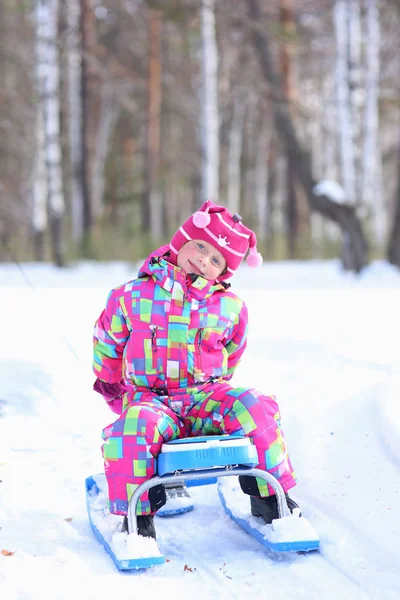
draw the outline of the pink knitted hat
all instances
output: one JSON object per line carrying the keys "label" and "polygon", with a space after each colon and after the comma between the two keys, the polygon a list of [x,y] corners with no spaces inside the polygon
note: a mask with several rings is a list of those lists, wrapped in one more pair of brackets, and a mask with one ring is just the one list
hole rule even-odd
{"label": "pink knitted hat", "polygon": [[246,261],[250,267],[259,267],[262,263],[262,255],[256,251],[257,240],[255,233],[242,224],[240,215],[232,215],[225,207],[217,205],[209,200],[179,228],[172,238],[170,245],[170,249],[175,259],[182,246],[187,242],[194,239],[200,239],[210,243],[223,254],[227,264],[227,272],[217,279],[222,280],[230,278],[238,268],[246,254],[249,251]]}

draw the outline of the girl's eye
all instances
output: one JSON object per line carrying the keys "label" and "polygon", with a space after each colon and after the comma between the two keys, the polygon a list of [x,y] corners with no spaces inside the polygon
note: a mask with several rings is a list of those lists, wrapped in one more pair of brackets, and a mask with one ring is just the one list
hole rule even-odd
{"label": "girl's eye", "polygon": [[197,244],[199,248],[200,249],[202,250],[206,248],[205,247],[203,244],[200,243]]}
{"label": "girl's eye", "polygon": [[213,258],[212,260],[214,264],[214,265],[218,266],[220,265],[220,261],[216,258]]}

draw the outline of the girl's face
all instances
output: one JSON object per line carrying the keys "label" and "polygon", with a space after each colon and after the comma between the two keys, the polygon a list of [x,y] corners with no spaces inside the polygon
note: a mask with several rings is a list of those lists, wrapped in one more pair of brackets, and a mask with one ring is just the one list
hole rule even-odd
{"label": "girl's face", "polygon": [[201,240],[191,240],[184,244],[178,253],[177,258],[177,266],[183,269],[186,274],[192,273],[199,275],[208,280],[216,280],[225,270],[226,266],[226,262],[221,252],[208,242]]}

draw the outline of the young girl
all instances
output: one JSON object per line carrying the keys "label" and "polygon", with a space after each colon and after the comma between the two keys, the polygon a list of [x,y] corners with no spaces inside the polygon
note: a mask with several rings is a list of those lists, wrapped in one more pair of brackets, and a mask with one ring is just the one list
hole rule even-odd
{"label": "young girl", "polygon": [[[247,310],[243,301],[231,291],[225,280],[233,275],[248,252],[247,262],[251,266],[260,266],[262,259],[256,248],[256,234],[243,225],[239,215],[233,215],[225,208],[208,201],[180,227],[169,244],[151,254],[140,270],[137,278],[111,291],[105,308],[94,327],[94,371],[97,377],[94,389],[102,394],[114,412],[121,416],[103,431],[104,444],[102,448],[108,485],[110,512],[127,516],[129,501],[135,489],[155,473],[156,459],[164,442],[182,437],[219,434],[249,435],[257,449],[259,460],[258,468],[268,471],[279,480],[285,492],[296,484],[280,422],[279,408],[274,396],[264,396],[254,389],[232,387],[229,382],[246,347]],[[250,495],[252,515],[263,517],[267,524],[279,516],[274,490],[261,479],[246,476],[240,478],[242,490]],[[155,537],[153,514],[166,502],[164,486],[159,485],[143,495],[138,505],[138,532],[142,535]],[[287,496],[289,508],[297,507],[296,503]]]}

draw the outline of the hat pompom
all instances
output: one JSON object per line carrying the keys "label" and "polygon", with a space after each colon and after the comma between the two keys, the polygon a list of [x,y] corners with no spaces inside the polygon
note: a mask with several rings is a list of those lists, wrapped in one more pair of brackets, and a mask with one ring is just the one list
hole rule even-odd
{"label": "hat pompom", "polygon": [[193,222],[196,227],[200,228],[204,228],[210,224],[211,218],[208,212],[198,211],[193,215]]}
{"label": "hat pompom", "polygon": [[257,253],[257,249],[255,247],[250,249],[249,253],[246,259],[246,261],[249,267],[253,268],[257,268],[261,266],[263,261],[262,256],[258,251]]}

